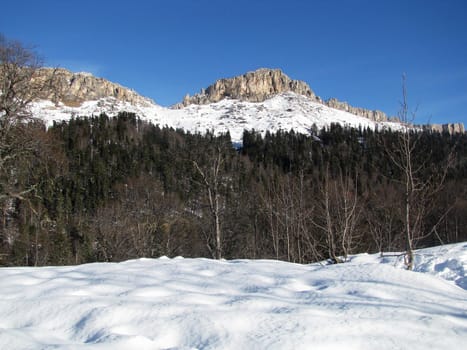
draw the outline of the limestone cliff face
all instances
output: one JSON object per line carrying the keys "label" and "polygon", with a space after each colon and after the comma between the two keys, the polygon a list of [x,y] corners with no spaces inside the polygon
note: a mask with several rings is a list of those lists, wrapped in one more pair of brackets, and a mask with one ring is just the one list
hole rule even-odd
{"label": "limestone cliff face", "polygon": [[313,101],[321,103],[335,109],[346,111],[353,114],[365,117],[374,121],[387,121],[388,117],[382,111],[370,110],[350,106],[347,102],[342,102],[334,98],[324,101],[314,94],[309,85],[302,81],[293,80],[286,75],[279,69],[267,69],[263,68],[234,78],[222,79],[217,81],[206,89],[203,89],[200,93],[193,96],[187,95],[181,103],[175,106],[177,108],[182,108],[191,104],[206,104],[220,101],[225,98],[244,100],[252,102],[261,102],[279,93],[289,91],[309,97]]}
{"label": "limestone cliff face", "polygon": [[262,102],[271,97],[282,92],[286,92],[291,91],[308,97],[314,100],[319,99],[305,82],[293,80],[286,75],[279,69],[264,69],[264,68],[232,78],[218,80],[212,85],[193,96],[186,95],[182,103],[175,106],[177,108],[181,108],[193,104],[205,104],[217,102],[223,99],[228,98],[254,102]]}
{"label": "limestone cliff face", "polygon": [[450,134],[465,133],[465,128],[463,123],[449,123],[447,124],[432,124],[422,125],[422,128],[425,130],[437,132],[447,132]]}
{"label": "limestone cliff face", "polygon": [[54,69],[45,68],[40,70],[40,75],[49,75],[54,74],[53,82],[54,86],[51,90],[43,92],[42,98],[51,100],[55,102],[61,102],[69,106],[80,106],[84,101],[95,100],[107,97],[113,97],[119,100],[128,102],[134,104],[146,105],[153,103],[150,99],[143,97],[134,91],[102,78],[95,77],[88,73],[73,73],[65,69]]}
{"label": "limestone cliff face", "polygon": [[377,110],[370,110],[358,107],[354,107],[350,105],[346,102],[342,102],[334,98],[332,98],[324,102],[326,105],[332,108],[344,111],[360,116],[364,117],[377,122],[384,122],[390,119],[395,121],[395,117],[389,118],[384,112]]}
{"label": "limestone cliff face", "polygon": [[[347,102],[342,102],[334,98],[332,98],[324,102],[329,107],[344,111],[367,118],[374,121],[379,122],[391,121],[396,122],[401,122],[397,117],[388,117],[384,112],[377,110],[370,110],[349,105]],[[451,123],[447,124],[429,124],[418,126],[427,131],[442,132],[447,132],[451,134],[464,133],[465,129],[463,123]]]}

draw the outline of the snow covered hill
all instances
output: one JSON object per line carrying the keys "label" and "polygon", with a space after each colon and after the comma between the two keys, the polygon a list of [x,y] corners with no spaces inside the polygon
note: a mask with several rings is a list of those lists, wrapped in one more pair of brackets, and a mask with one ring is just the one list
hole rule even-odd
{"label": "snow covered hill", "polygon": [[281,130],[294,130],[301,133],[309,134],[314,124],[319,129],[332,123],[338,123],[344,126],[379,128],[400,128],[400,124],[392,122],[376,122],[369,119],[329,107],[293,92],[283,92],[272,97],[263,102],[252,102],[228,99],[224,99],[219,102],[201,105],[193,104],[180,109],[169,109],[150,102],[142,104],[133,104],[110,97],[84,102],[80,107],[72,107],[61,104],[56,105],[46,100],[36,102],[30,107],[33,115],[44,120],[50,125],[55,121],[68,120],[73,117],[97,115],[104,112],[111,117],[123,111],[136,113],[140,118],[162,126],[180,128],[193,132],[204,132],[208,130],[213,130],[217,133],[230,131],[233,142],[240,142],[244,130],[255,130],[264,134],[267,130],[274,132]]}
{"label": "snow covered hill", "polygon": [[348,263],[336,265],[301,265],[269,260],[248,260],[216,261],[205,259],[162,258],[133,260],[120,263],[99,263],[68,267],[0,268],[0,349],[307,349],[463,349],[467,341],[467,242],[417,251],[417,272],[403,270],[400,258],[364,254],[353,256]]}

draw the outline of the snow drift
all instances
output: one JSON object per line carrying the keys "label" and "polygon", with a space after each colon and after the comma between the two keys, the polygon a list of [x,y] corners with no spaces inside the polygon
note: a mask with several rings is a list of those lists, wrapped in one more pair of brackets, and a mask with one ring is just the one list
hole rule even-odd
{"label": "snow drift", "polygon": [[353,256],[348,263],[336,265],[303,265],[267,260],[248,260],[216,261],[205,259],[162,258],[133,260],[120,263],[97,263],[78,266],[29,268],[0,268],[0,349],[307,349],[461,349],[467,342],[467,285],[465,270],[467,266],[467,242],[417,251],[416,271],[406,271],[400,258],[364,254]]}

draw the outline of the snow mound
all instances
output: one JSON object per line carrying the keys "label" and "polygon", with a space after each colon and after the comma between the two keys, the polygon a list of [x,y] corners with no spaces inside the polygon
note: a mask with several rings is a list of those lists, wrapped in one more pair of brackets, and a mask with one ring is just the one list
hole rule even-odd
{"label": "snow mound", "polygon": [[467,295],[465,279],[467,244],[463,243],[417,251],[417,272],[405,271],[399,258],[364,254],[353,256],[348,263],[324,266],[319,264],[302,265],[270,260],[249,260],[215,261],[207,259],[140,259],[117,263],[100,263],[62,267],[20,268],[0,268],[0,349],[307,349],[434,349],[462,349],[467,340]]}
{"label": "snow mound", "polygon": [[467,279],[466,275],[467,267],[467,244],[448,245],[421,250],[416,256],[416,263],[415,271],[435,275],[449,281],[453,282],[463,289],[467,290]]}
{"label": "snow mound", "polygon": [[[466,275],[467,267],[467,243],[451,244],[418,250],[415,255],[415,264],[414,271],[435,276],[441,279],[452,282],[463,289],[467,290],[467,279]],[[354,255],[348,259],[353,263],[375,263],[388,264],[401,269],[405,268],[403,255],[399,253],[384,253],[383,256],[376,254],[371,255],[365,254]]]}

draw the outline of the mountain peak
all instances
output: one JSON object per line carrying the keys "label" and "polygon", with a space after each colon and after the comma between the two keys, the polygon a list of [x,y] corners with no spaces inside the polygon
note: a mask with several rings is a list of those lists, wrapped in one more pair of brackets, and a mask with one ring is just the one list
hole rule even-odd
{"label": "mountain peak", "polygon": [[235,99],[252,102],[262,102],[282,92],[293,92],[297,94],[303,95],[317,101],[319,100],[309,86],[304,81],[293,80],[285,74],[279,69],[262,68],[231,78],[226,78],[218,80],[213,84],[199,93],[192,96],[187,95],[181,104],[177,105],[179,108],[194,104],[200,105],[205,104],[214,103],[226,98]]}

